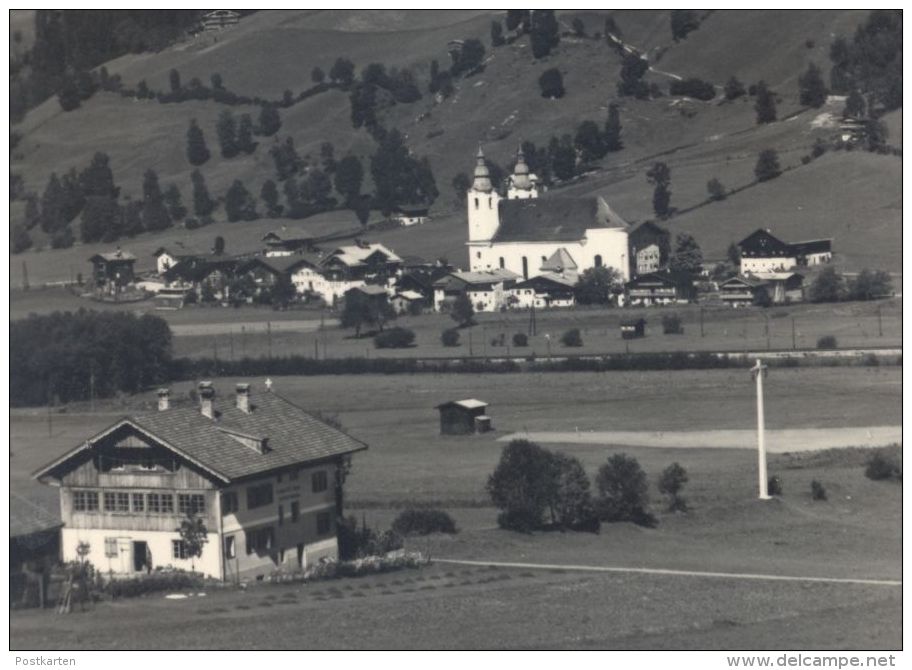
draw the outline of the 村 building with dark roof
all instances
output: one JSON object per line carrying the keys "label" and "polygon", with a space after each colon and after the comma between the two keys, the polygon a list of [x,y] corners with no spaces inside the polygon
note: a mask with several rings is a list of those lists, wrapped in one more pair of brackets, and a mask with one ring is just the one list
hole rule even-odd
{"label": "\u6751 building with dark roof", "polygon": [[[212,383],[202,382],[198,390],[199,404],[172,406],[168,390],[159,390],[159,411],[127,415],[42,468],[34,476],[40,481],[60,487],[63,560],[77,560],[76,547],[86,542],[90,549],[86,557],[99,571],[133,575],[166,566],[196,569],[219,579],[245,578],[282,569],[301,569],[324,557],[338,557],[335,521],[342,513],[342,471],[352,454],[368,447],[270,390],[255,395],[248,384],[238,384],[233,398],[218,399]],[[188,514],[203,519],[208,539],[199,558],[189,556],[177,530]]]}

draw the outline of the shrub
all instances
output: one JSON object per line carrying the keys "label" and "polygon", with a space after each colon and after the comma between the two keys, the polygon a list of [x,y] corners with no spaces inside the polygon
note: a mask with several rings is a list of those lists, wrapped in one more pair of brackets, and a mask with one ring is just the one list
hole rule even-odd
{"label": "shrub", "polygon": [[583,346],[583,343],[580,330],[578,328],[574,328],[566,331],[561,338],[561,343],[567,347],[579,347]]}
{"label": "shrub", "polygon": [[902,467],[892,458],[882,453],[878,452],[871,456],[866,463],[865,476],[872,480],[879,481],[893,479],[902,480]]}
{"label": "shrub", "polygon": [[825,350],[836,349],[837,347],[837,340],[835,336],[831,335],[826,335],[821,337],[817,341],[817,349]]}
{"label": "shrub", "polygon": [[406,509],[398,515],[391,525],[392,530],[402,536],[415,535],[425,535],[436,533],[456,534],[457,530],[455,523],[451,516],[444,511],[436,509]]}
{"label": "shrub", "polygon": [[550,68],[542,73],[538,81],[542,97],[554,99],[563,97],[565,93],[562,74],[557,68]]}
{"label": "shrub", "polygon": [[403,547],[402,537],[396,532],[391,530],[380,532],[365,525],[359,527],[357,520],[354,516],[350,516],[346,519],[338,519],[337,526],[339,553],[340,559],[347,560],[369,556],[379,556]]}
{"label": "shrub", "polygon": [[811,485],[811,489],[812,499],[815,500],[823,501],[827,500],[827,496],[826,491],[823,485],[817,480],[812,480]]}
{"label": "shrub", "polygon": [[405,348],[410,347],[414,344],[415,334],[412,330],[400,327],[396,327],[377,334],[374,338],[374,344],[376,348]]}
{"label": "shrub", "polygon": [[513,334],[512,340],[513,346],[518,347],[524,347],[528,346],[528,338],[526,334],[521,332]]}
{"label": "shrub", "polygon": [[453,328],[449,329],[445,329],[441,335],[441,341],[444,347],[454,347],[459,346],[460,340],[460,334],[457,328]]}
{"label": "shrub", "polygon": [[663,334],[683,334],[684,330],[681,318],[676,314],[665,314],[662,318]]}
{"label": "shrub", "polygon": [[667,467],[662,473],[658,483],[658,488],[660,492],[668,498],[669,502],[668,510],[672,512],[687,510],[687,505],[685,499],[679,495],[684,484],[689,480],[686,471],[679,463],[675,462]]}
{"label": "shrub", "polygon": [[596,507],[599,518],[603,521],[613,522],[620,521],[631,521],[639,525],[654,526],[656,522],[654,517],[647,510],[649,499],[646,475],[636,459],[622,453],[611,456],[606,463],[601,466],[596,477],[596,483],[599,493]]}
{"label": "shrub", "polygon": [[781,496],[783,491],[781,479],[776,475],[772,475],[768,480],[768,494],[771,496]]}
{"label": "shrub", "polygon": [[105,584],[104,589],[112,598],[134,597],[162,591],[176,591],[186,589],[200,589],[205,582],[205,578],[200,574],[177,570],[168,571],[155,572],[145,575],[122,579],[112,579]]}
{"label": "shrub", "polygon": [[714,85],[698,78],[690,78],[683,80],[673,80],[670,84],[669,89],[670,95],[679,95],[686,96],[704,101],[710,101],[715,97],[716,93]]}

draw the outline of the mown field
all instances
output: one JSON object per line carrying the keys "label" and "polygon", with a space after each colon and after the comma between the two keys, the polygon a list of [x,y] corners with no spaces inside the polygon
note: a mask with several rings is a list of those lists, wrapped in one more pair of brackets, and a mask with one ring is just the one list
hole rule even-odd
{"label": "mown field", "polygon": [[[277,377],[273,388],[304,407],[336,416],[350,433],[371,445],[356,457],[347,488],[347,510],[377,527],[386,527],[401,506],[414,503],[446,507],[461,529],[456,536],[412,541],[410,546],[439,558],[873,579],[900,579],[901,484],[867,481],[862,472],[869,450],[771,455],[770,471],[783,479],[783,498],[766,503],[755,501],[755,455],[752,450],[631,448],[624,445],[547,445],[580,458],[591,476],[610,454],[623,451],[636,456],[647,473],[659,525],[651,530],[620,523],[603,527],[601,534],[563,533],[517,534],[500,530],[483,488],[503,445],[496,438],[521,430],[704,430],[753,426],[754,387],[746,370],[685,372],[321,377]],[[306,586],[255,586],[245,592],[211,590],[205,597],[171,602],[158,597],[99,604],[91,614],[62,617],[47,613],[13,612],[10,644],[15,648],[105,648],[115,642],[101,634],[104,622],[121,620],[121,648],[516,648],[896,648],[900,643],[900,598],[898,587],[766,582],[677,576],[579,573],[565,570],[491,569],[438,563],[418,571]],[[774,370],[767,379],[767,415],[769,428],[898,425],[901,421],[901,370],[896,368]],[[11,486],[53,507],[56,490],[29,482],[28,473],[130,410],[153,407],[152,394],[102,403],[94,415],[81,405],[53,415],[50,438],[46,412],[18,410],[11,415]],[[473,396],[488,400],[497,431],[481,437],[441,437],[435,405],[445,400]],[[674,460],[683,464],[691,478],[684,491],[692,510],[686,515],[665,514],[655,482],[659,472]],[[811,501],[810,480],[819,479],[830,493],[828,502]],[[218,393],[229,396],[235,379],[217,380]],[[177,402],[187,401],[188,382],[172,389]],[[254,394],[263,392],[262,379],[252,379]]]}

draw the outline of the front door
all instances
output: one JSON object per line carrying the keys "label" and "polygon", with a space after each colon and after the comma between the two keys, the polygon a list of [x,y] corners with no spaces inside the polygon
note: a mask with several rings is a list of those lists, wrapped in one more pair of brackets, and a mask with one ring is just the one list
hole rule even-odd
{"label": "front door", "polygon": [[133,571],[140,572],[147,570],[148,556],[148,547],[146,542],[142,541],[133,541]]}

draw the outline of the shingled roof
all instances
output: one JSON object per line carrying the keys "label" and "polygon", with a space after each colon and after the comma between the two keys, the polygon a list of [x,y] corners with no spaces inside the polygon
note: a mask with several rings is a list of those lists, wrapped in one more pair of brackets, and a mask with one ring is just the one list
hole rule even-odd
{"label": "shingled roof", "polygon": [[11,492],[9,513],[10,523],[10,538],[21,537],[58,528],[63,525],[58,512],[53,512],[28,499]]}
{"label": "shingled roof", "polygon": [[[203,416],[198,407],[188,406],[125,417],[64,456],[35,473],[36,479],[49,475],[77,453],[92,446],[107,435],[124,427],[133,427],[226,483],[290,466],[301,465],[366,449],[367,445],[330,426],[274,392],[265,392],[251,398],[252,412],[246,413],[237,408],[233,396],[215,402],[215,420]],[[231,433],[263,442],[267,447],[261,451],[232,436]]]}
{"label": "shingled roof", "polygon": [[628,228],[629,224],[614,211],[602,197],[579,198],[550,197],[506,200],[499,201],[499,226],[493,242],[538,241],[576,241],[584,239],[586,229],[601,228]]}

